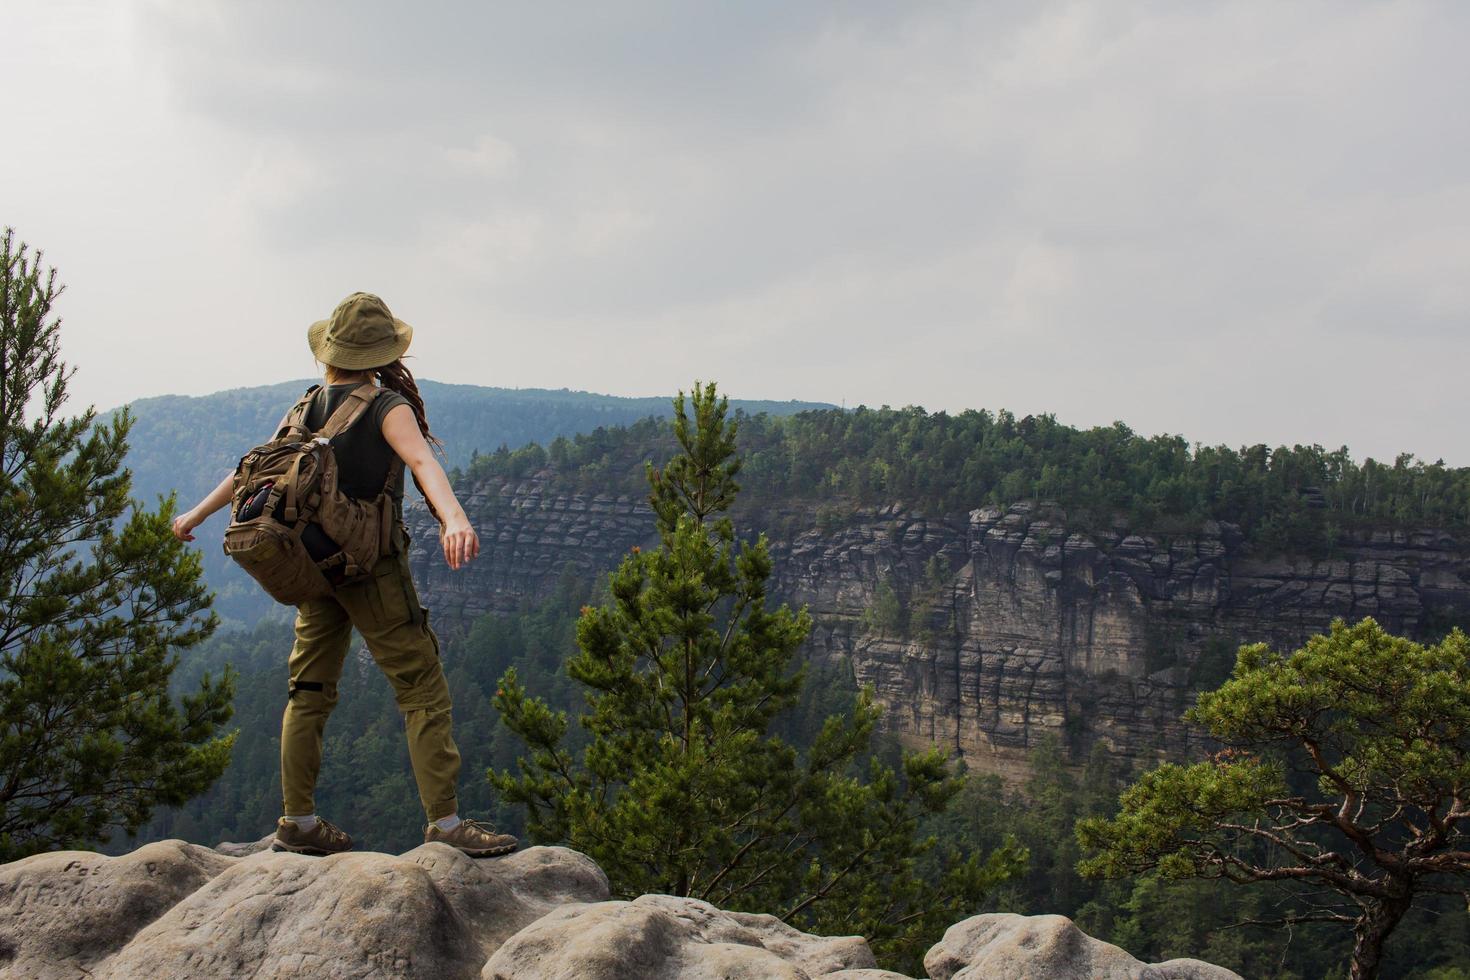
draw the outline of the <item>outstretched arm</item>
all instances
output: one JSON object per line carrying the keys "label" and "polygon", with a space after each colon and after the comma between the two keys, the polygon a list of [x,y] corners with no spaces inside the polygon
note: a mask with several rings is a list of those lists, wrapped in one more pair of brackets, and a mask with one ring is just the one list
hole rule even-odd
{"label": "outstretched arm", "polygon": [[173,523],[173,533],[180,539],[186,541],[194,541],[194,536],[191,532],[213,514],[230,502],[232,496],[234,473],[226,475],[216,487],[192,509],[176,517]]}
{"label": "outstretched arm", "polygon": [[[221,482],[192,509],[176,517],[172,527],[173,532],[180,540],[193,541],[195,537],[191,532],[230,501],[232,495],[234,474],[230,473],[225,476]],[[285,426],[290,414],[289,410],[274,431],[278,432]]]}
{"label": "outstretched arm", "polygon": [[391,409],[383,419],[382,432],[389,445],[411,470],[418,484],[441,519],[440,538],[446,560],[451,569],[457,569],[478,555],[479,549],[478,538],[453,492],[446,475],[420,432],[413,409],[404,403]]}

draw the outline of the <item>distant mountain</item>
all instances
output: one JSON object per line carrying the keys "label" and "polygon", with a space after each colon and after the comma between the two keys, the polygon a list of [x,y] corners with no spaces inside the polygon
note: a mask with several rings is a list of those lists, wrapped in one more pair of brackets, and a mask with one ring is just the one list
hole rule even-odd
{"label": "distant mountain", "polygon": [[[285,411],[313,381],[304,379],[263,386],[233,389],[204,396],[167,395],[137,400],[129,405],[135,420],[129,438],[128,466],[133,473],[133,495],[151,507],[158,496],[177,492],[179,509],[190,507],[236,466],[240,456],[269,436]],[[441,383],[422,379],[418,382],[428,408],[431,429],[445,444],[447,468],[465,467],[476,453],[488,454],[503,446],[514,449],[531,442],[550,443],[556,438],[673,414],[671,397],[629,398],[563,389],[513,389]],[[227,621],[248,622],[276,607],[253,583],[224,559],[217,546],[224,520],[223,513],[210,520],[200,536],[207,578],[218,594],[215,608]],[[816,402],[733,400],[732,406],[751,414],[785,415],[833,406]]]}

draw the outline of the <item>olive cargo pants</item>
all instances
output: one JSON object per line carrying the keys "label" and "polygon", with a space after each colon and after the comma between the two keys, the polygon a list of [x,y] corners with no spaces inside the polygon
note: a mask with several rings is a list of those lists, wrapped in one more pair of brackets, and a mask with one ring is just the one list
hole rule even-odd
{"label": "olive cargo pants", "polygon": [[462,760],[451,734],[451,699],[440,661],[438,640],[419,601],[408,568],[407,547],[380,559],[370,577],[338,588],[332,595],[300,603],[295,624],[295,640],[289,660],[288,698],[282,721],[281,762],[284,813],[300,815],[316,813],[313,795],[321,760],[324,726],[337,701],[337,687],[354,626],[362,636],[374,660],[390,682],[405,723],[412,766],[423,806],[430,822],[457,812],[456,786]]}

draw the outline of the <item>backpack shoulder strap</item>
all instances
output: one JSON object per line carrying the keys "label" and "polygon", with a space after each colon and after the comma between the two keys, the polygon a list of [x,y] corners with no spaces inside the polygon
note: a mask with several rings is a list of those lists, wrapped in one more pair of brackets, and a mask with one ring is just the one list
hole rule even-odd
{"label": "backpack shoulder strap", "polygon": [[[349,428],[370,408],[379,395],[388,390],[369,381],[353,390],[317,433],[317,437],[330,439]],[[384,490],[392,495],[403,486],[406,466],[401,458],[394,453],[385,482]],[[425,493],[424,500],[431,514],[442,524],[443,520]],[[423,494],[422,488],[414,476],[415,484]]]}
{"label": "backpack shoulder strap", "polygon": [[300,441],[306,439],[310,434],[305,424],[305,417],[314,398],[321,386],[313,383],[307,390],[287,412],[284,425],[277,432],[274,438],[278,440],[291,435],[294,441]]}
{"label": "backpack shoulder strap", "polygon": [[316,433],[316,437],[330,439],[349,429],[368,409],[384,389],[369,381],[355,387]]}

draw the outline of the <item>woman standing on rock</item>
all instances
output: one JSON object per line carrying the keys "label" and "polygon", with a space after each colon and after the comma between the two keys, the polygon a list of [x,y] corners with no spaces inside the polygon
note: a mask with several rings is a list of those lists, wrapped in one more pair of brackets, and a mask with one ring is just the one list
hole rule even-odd
{"label": "woman standing on rock", "polygon": [[[412,327],[394,317],[379,297],[357,292],[340,303],[329,319],[315,323],[308,330],[308,346],[324,370],[324,385],[315,387],[305,410],[304,427],[316,433],[339,405],[361,385],[375,381],[382,389],[355,423],[329,441],[338,465],[340,489],[349,496],[370,501],[390,486],[393,499],[393,546],[367,577],[338,586],[331,594],[298,605],[281,737],[281,760],[284,815],[278,822],[272,849],[320,855],[348,850],[353,840],[316,812],[313,795],[321,759],[324,726],[337,700],[337,686],[354,626],[392,686],[405,723],[413,771],[428,820],[424,841],[442,841],[476,857],[513,851],[517,840],[457,814],[456,786],[462,760],[451,735],[451,699],[440,661],[438,641],[419,602],[408,564],[408,536],[402,517],[403,467],[407,465],[440,523],[440,541],[446,562],[456,570],[478,555],[479,541],[428,444],[432,440],[422,399],[402,358],[412,338]],[[174,533],[186,542],[194,539],[191,531],[232,499],[233,475],[174,523]]]}

